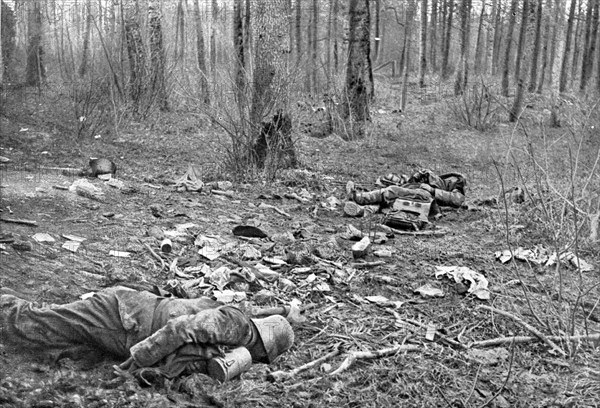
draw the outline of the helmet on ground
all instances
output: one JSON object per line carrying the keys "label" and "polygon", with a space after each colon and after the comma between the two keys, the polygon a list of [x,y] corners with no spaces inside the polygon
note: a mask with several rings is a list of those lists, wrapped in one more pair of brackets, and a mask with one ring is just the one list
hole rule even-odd
{"label": "helmet on ground", "polygon": [[282,316],[278,315],[274,315],[261,319],[251,319],[257,329],[262,342],[267,353],[267,362],[270,363],[276,359],[281,354],[288,350],[294,344],[294,333],[290,323]]}

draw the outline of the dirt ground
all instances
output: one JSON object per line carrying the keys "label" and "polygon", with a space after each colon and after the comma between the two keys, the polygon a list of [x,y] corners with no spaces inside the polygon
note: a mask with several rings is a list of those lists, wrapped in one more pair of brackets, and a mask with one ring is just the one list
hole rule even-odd
{"label": "dirt ground", "polygon": [[[225,180],[221,159],[223,134],[210,124],[170,112],[123,128],[117,136],[75,143],[39,109],[35,97],[5,104],[0,120],[2,139],[0,155],[12,160],[1,168],[1,218],[36,221],[36,226],[1,222],[0,286],[14,289],[36,302],[67,303],[86,293],[119,284],[142,288],[184,285],[191,278],[171,269],[199,266],[240,268],[230,259],[270,265],[262,258],[278,258],[289,262],[276,270],[280,277],[272,282],[262,280],[244,288],[250,305],[271,306],[299,299],[305,307],[306,322],[295,325],[296,345],[270,366],[256,364],[238,379],[222,384],[201,374],[142,386],[133,379],[115,376],[111,359],[58,360],[0,346],[0,406],[13,407],[234,407],[361,407],[365,406],[452,407],[589,407],[600,406],[600,341],[564,341],[569,322],[576,322],[574,334],[597,335],[600,331],[600,255],[597,242],[588,242],[582,228],[577,247],[579,257],[596,268],[584,273],[567,264],[557,268],[519,261],[502,264],[494,253],[504,249],[551,247],[552,241],[539,206],[531,202],[501,206],[474,205],[476,200],[498,195],[502,188],[497,171],[502,171],[505,189],[523,185],[534,174],[527,162],[528,142],[541,149],[545,143],[538,135],[528,139],[520,127],[502,121],[485,133],[468,128],[454,120],[444,99],[423,102],[414,97],[405,114],[395,112],[397,96],[392,92],[373,106],[373,121],[365,140],[348,142],[335,135],[319,140],[297,132],[301,169],[281,171],[276,183],[233,183],[232,196],[177,191],[170,182],[182,176],[190,164],[199,168],[205,182]],[[332,197],[344,202],[346,181],[354,180],[359,187],[372,188],[377,176],[393,172],[409,174],[420,168],[464,173],[468,179],[467,208],[444,210],[444,216],[435,222],[436,235],[394,234],[373,245],[365,260],[354,260],[350,249],[354,242],[343,238],[349,224],[374,237],[382,216],[378,214],[363,218],[346,218]],[[118,164],[117,178],[125,183],[125,189],[112,188],[96,178],[88,180],[104,192],[103,201],[93,200],[56,187],[68,187],[77,179],[51,167],[83,167],[91,155],[111,158]],[[484,275],[490,283],[491,300],[480,300],[464,294],[465,285],[434,277],[436,266],[465,266]],[[539,341],[483,347],[472,346],[480,340],[533,335],[517,321],[480,306],[494,307],[519,317],[545,334],[561,336],[556,342],[565,357]],[[547,131],[555,155],[548,156],[558,174],[568,172],[569,133],[564,127]],[[330,375],[351,352],[379,350],[404,344],[417,346],[416,350],[370,359],[359,359],[340,374]],[[284,382],[267,381],[268,372],[294,369],[330,352],[339,345],[341,354]],[[173,238],[173,252],[161,255],[164,267],[150,251],[160,254],[159,241],[148,233],[152,227],[175,232],[178,226],[183,233]],[[211,261],[198,254],[195,239],[202,235],[217,238],[221,256]],[[271,239],[241,239],[231,233],[236,225],[255,225],[269,232]],[[65,234],[86,238],[76,253],[63,248]],[[427,283],[443,291],[443,297],[424,297],[414,291]],[[534,124],[545,108],[532,102],[524,119]],[[56,241],[40,243],[32,239],[35,233],[49,233]],[[110,250],[129,252],[127,259],[109,255]],[[260,251],[260,256],[244,258],[250,248]],[[599,143],[583,148],[592,157]],[[13,243],[31,242],[27,250]],[[432,342],[428,326],[438,331]],[[265,288],[271,296],[254,296]],[[200,294],[202,289],[188,288],[189,293]],[[285,198],[293,193],[306,199]]]}

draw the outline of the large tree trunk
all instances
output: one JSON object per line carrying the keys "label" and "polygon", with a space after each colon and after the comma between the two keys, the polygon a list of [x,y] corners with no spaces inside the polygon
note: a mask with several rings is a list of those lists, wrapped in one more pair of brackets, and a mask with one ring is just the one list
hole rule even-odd
{"label": "large tree trunk", "polygon": [[[381,0],[374,0],[375,17],[374,20],[374,45],[372,61],[374,62],[378,61],[380,55],[381,37],[380,16],[381,4]],[[423,0],[426,1],[428,0]]]}
{"label": "large tree trunk", "polygon": [[468,69],[469,49],[470,27],[470,18],[471,0],[461,0],[461,6],[460,10],[461,20],[461,50],[460,57],[454,90],[456,95],[462,94],[466,88],[468,81]]}
{"label": "large tree trunk", "polygon": [[303,0],[295,0],[295,41],[296,63],[299,67],[302,60],[302,32],[301,19],[302,15],[301,2]]}
{"label": "large tree trunk", "polygon": [[179,0],[176,11],[176,19],[175,17],[176,24],[175,39],[174,50],[175,58],[176,62],[180,63],[183,70],[184,67],[185,55],[185,18],[184,11],[183,0]]}
{"label": "large tree trunk", "polygon": [[574,19],[575,19],[575,13],[577,0],[571,0],[571,4],[570,8],[569,15],[567,22],[567,28],[565,38],[565,45],[561,67],[559,83],[559,92],[565,92],[567,88],[568,74],[568,65],[571,47],[572,36]]}
{"label": "large tree trunk", "polygon": [[442,57],[442,78],[447,79],[449,75],[449,66],[448,68],[449,60],[449,55],[451,44],[452,23],[453,19],[454,9],[454,0],[449,0],[448,11],[446,22],[446,31],[444,40],[444,47]]}
{"label": "large tree trunk", "polygon": [[13,56],[15,48],[16,32],[16,20],[13,10],[2,1],[0,5],[1,10],[0,14],[0,85],[3,80],[11,81],[13,75],[11,69]]}
{"label": "large tree trunk", "polygon": [[83,43],[82,56],[81,63],[79,69],[79,75],[81,78],[85,76],[88,67],[89,53],[89,47],[91,32],[91,25],[93,16],[92,13],[91,0],[87,0],[86,5],[86,23],[85,27]]}
{"label": "large tree trunk", "polygon": [[508,34],[507,35],[505,53],[503,64],[502,81],[502,96],[509,96],[509,79],[511,60],[511,51],[512,47],[513,35],[515,25],[516,17],[517,10],[518,0],[511,0],[511,5],[509,13],[510,17],[509,18]]}
{"label": "large tree trunk", "polygon": [[523,58],[523,50],[527,49],[528,40],[527,36],[528,16],[530,12],[529,0],[523,0],[522,19],[519,34],[519,43],[518,47],[517,60],[522,59],[522,63],[517,64],[518,69],[517,74],[517,89],[513,105],[509,115],[509,121],[514,122],[519,118],[522,110],[524,95],[526,86],[525,81],[526,83],[527,64],[528,58]]}
{"label": "large tree trunk", "polygon": [[217,30],[218,12],[219,14],[218,4],[217,0],[212,0],[211,5],[211,13],[212,19],[211,23],[210,46],[210,60],[212,76],[214,81],[216,78],[216,68],[217,50],[216,44]]}
{"label": "large tree trunk", "polygon": [[153,98],[158,104],[160,110],[165,111],[169,109],[166,87],[165,68],[165,55],[163,43],[162,24],[162,18],[159,0],[149,0],[148,5],[149,40],[150,46],[150,84]]}
{"label": "large tree trunk", "polygon": [[535,36],[531,67],[530,81],[528,89],[529,92],[534,92],[536,88],[537,82],[537,74],[539,69],[538,64],[539,57],[541,46],[541,26],[543,15],[543,0],[537,0],[536,15],[536,19]]}
{"label": "large tree trunk", "polygon": [[600,0],[589,0],[593,7],[592,12],[588,14],[589,24],[586,23],[586,46],[582,63],[582,67],[580,87],[580,91],[584,92],[593,69],[594,53],[595,53],[598,30],[600,9]]}
{"label": "large tree trunk", "polygon": [[364,137],[364,126],[366,121],[370,119],[369,104],[372,97],[373,82],[370,55],[370,17],[368,0],[350,0],[349,7],[349,46],[345,86],[346,96],[344,104],[344,116],[357,126],[350,126],[352,133],[349,137],[358,138]]}
{"label": "large tree trunk", "polygon": [[26,84],[30,86],[39,86],[45,77],[45,67],[43,61],[43,57],[44,51],[42,45],[42,23],[41,6],[39,1],[32,1],[28,3],[28,26],[27,24],[28,34],[27,61],[26,72]]}
{"label": "large tree trunk", "polygon": [[145,80],[147,77],[147,70],[146,53],[142,39],[140,26],[138,20],[138,12],[137,5],[135,0],[124,0],[122,4],[122,13],[124,20],[125,32],[130,72],[128,87],[131,99],[134,105],[134,110],[138,111],[143,97],[145,93]]}
{"label": "large tree trunk", "polygon": [[[194,16],[196,28],[196,38],[197,60],[198,67],[200,74],[200,91],[203,97],[203,101],[206,105],[210,103],[210,95],[208,85],[208,74],[206,65],[205,46],[204,33],[202,23],[202,19],[199,4],[200,0],[193,0],[194,6]],[[241,7],[240,0],[236,0],[235,6],[237,6],[238,14],[234,14],[234,27],[235,29],[239,29],[239,34],[242,35]],[[237,38],[237,32],[234,30],[234,38]],[[239,27],[237,25],[237,20],[235,20],[239,16]],[[243,40],[243,35],[239,40]]]}
{"label": "large tree trunk", "polygon": [[577,23],[575,28],[574,37],[573,58],[571,68],[570,81],[569,81],[572,87],[575,87],[575,82],[579,72],[579,64],[581,53],[581,46],[577,46],[585,42],[586,41],[581,39],[583,30],[582,23],[583,18],[582,15],[582,0],[578,4]]}
{"label": "large tree trunk", "polygon": [[339,4],[339,0],[333,0],[333,18],[334,16],[333,25],[333,36],[334,40],[333,45],[333,65],[335,74],[337,75],[339,71],[339,52],[338,29]]}
{"label": "large tree trunk", "polygon": [[419,82],[419,86],[422,88],[425,87],[425,76],[427,68],[427,0],[421,0],[421,27],[420,58]]}

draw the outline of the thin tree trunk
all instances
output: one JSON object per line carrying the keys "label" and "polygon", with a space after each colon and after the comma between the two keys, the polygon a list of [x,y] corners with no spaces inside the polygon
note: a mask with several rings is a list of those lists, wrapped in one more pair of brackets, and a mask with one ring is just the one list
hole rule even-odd
{"label": "thin tree trunk", "polygon": [[502,11],[502,2],[499,0],[495,0],[494,4],[497,4],[494,14],[494,31],[492,53],[492,70],[491,68],[492,75],[497,75],[499,67],[499,62],[501,50],[501,42],[503,31],[504,26],[501,19]]}
{"label": "thin tree trunk", "polygon": [[586,27],[586,48],[582,64],[582,69],[580,87],[580,91],[584,92],[593,69],[594,55],[596,47],[596,38],[598,33],[598,29],[600,13],[600,0],[588,0],[593,3],[593,7],[592,14],[587,16],[591,20],[589,33]]}
{"label": "thin tree trunk", "polygon": [[301,3],[302,0],[295,0],[295,27],[296,33],[295,37],[296,45],[295,49],[296,51],[296,61],[297,65],[300,65],[302,58],[302,35],[301,18],[302,14]]}
{"label": "thin tree trunk", "polygon": [[40,86],[45,76],[45,68],[43,60],[44,51],[42,45],[42,18],[40,4],[39,0],[28,3],[28,22],[27,26],[28,34],[27,60],[26,73],[26,83],[30,86]]}
{"label": "thin tree trunk", "polygon": [[471,0],[461,0],[461,6],[460,10],[461,18],[461,50],[459,66],[458,67],[454,90],[456,95],[460,95],[465,91],[468,81],[468,77],[469,68],[468,66],[469,54],[470,22],[470,18]]}
{"label": "thin tree trunk", "polygon": [[481,11],[479,21],[477,37],[476,45],[475,50],[475,54],[474,71],[476,75],[480,75],[482,71],[481,67],[483,63],[483,54],[486,52],[484,48],[484,38],[483,40],[484,33],[483,28],[483,24],[485,13],[485,3],[482,3]]}
{"label": "thin tree trunk", "polygon": [[313,5],[312,28],[311,32],[312,38],[311,61],[312,69],[311,74],[312,78],[311,82],[312,86],[312,91],[316,96],[319,92],[318,76],[318,58],[319,54],[318,39],[318,26],[319,8],[319,4],[318,0],[313,0]]}
{"label": "thin tree trunk", "polygon": [[[206,105],[210,103],[210,95],[208,87],[208,74],[206,65],[205,46],[204,33],[202,23],[202,18],[200,10],[199,0],[193,0],[195,25],[196,25],[196,43],[198,68],[200,73],[200,91],[203,97],[203,101]],[[242,0],[237,0],[235,4],[238,8],[238,14],[235,14],[235,17],[239,17],[239,27],[240,41],[243,40],[242,33],[242,28],[241,11],[240,9]],[[234,27],[238,29],[236,22],[234,22]],[[234,29],[234,37],[237,33]]]}
{"label": "thin tree trunk", "polygon": [[381,38],[380,15],[381,4],[381,0],[375,0],[374,3],[375,12],[374,31],[374,47],[372,61],[374,62],[378,61],[380,52]]}
{"label": "thin tree trunk", "polygon": [[427,68],[427,4],[427,0],[421,0],[421,28],[420,59],[419,82],[419,87],[421,88],[425,87],[425,76]]}
{"label": "thin tree trunk", "polygon": [[134,110],[137,112],[144,94],[144,81],[147,77],[146,54],[142,39],[140,27],[138,20],[137,3],[133,0],[126,0],[121,3],[123,9],[122,13],[124,20],[125,32],[130,71],[129,84],[129,92],[134,105]]}
{"label": "thin tree trunk", "polygon": [[432,0],[432,6],[430,28],[430,57],[429,55],[430,62],[430,66],[433,73],[437,72],[437,41],[438,19],[438,0]]}
{"label": "thin tree trunk", "polygon": [[577,0],[571,0],[571,3],[568,20],[567,21],[567,27],[565,39],[565,45],[561,67],[559,83],[559,92],[565,92],[567,87],[568,73],[568,64],[570,53],[574,19],[575,19],[575,13]]}
{"label": "thin tree trunk", "polygon": [[543,15],[543,0],[537,0],[536,15],[536,19],[535,36],[531,67],[530,81],[528,89],[529,92],[534,92],[536,88],[538,79],[537,76],[539,68],[538,63],[541,46],[541,26]]}
{"label": "thin tree trunk", "polygon": [[333,24],[333,40],[334,38],[333,47],[333,60],[334,72],[336,76],[339,71],[339,55],[338,26],[339,4],[339,0],[333,0],[333,17],[334,15]]}
{"label": "thin tree trunk", "polygon": [[561,0],[556,0],[554,8],[555,9],[553,22],[552,35],[550,44],[550,56],[548,76],[548,83],[551,88],[554,84],[554,69],[555,61],[556,57],[558,33],[562,25],[563,21],[561,17],[563,15],[562,2]]}
{"label": "thin tree trunk", "polygon": [[439,72],[441,78],[442,76],[443,66],[443,56],[445,48],[446,38],[446,29],[448,9],[448,0],[443,0],[443,2],[441,5],[441,11],[440,34],[440,40],[439,47],[440,63]]}
{"label": "thin tree trunk", "polygon": [[151,63],[150,68],[151,73],[150,82],[153,96],[156,100],[160,110],[165,111],[169,109],[168,98],[166,89],[165,66],[165,54],[163,42],[162,25],[162,18],[159,0],[149,0],[148,5],[149,42],[150,46],[150,59]]}
{"label": "thin tree trunk", "polygon": [[449,55],[451,44],[452,25],[454,10],[454,0],[449,0],[447,20],[446,21],[446,27],[445,42],[442,57],[442,78],[447,79],[449,75],[449,69],[448,65],[449,61]]}
{"label": "thin tree trunk", "polygon": [[517,9],[518,0],[511,0],[511,5],[509,13],[509,20],[508,33],[506,42],[505,55],[503,63],[502,82],[502,95],[507,97],[509,94],[509,71],[511,63],[511,53],[513,38],[513,34],[515,25]]}
{"label": "thin tree trunk", "polygon": [[352,123],[356,123],[356,128],[353,127],[351,137],[356,138],[364,137],[364,123],[370,119],[369,104],[372,97],[372,85],[373,81],[370,54],[370,16],[368,0],[350,0],[349,7],[349,45],[345,87],[347,97],[344,106],[345,117],[350,119]]}
{"label": "thin tree trunk", "polygon": [[575,82],[579,72],[579,64],[581,53],[581,48],[580,44],[584,43],[586,41],[581,39],[583,29],[581,23],[583,19],[582,14],[582,0],[580,0],[578,5],[577,22],[575,30],[574,38],[573,57],[571,68],[570,83],[573,88],[575,86]]}
{"label": "thin tree trunk", "polygon": [[185,21],[183,4],[183,0],[179,0],[177,7],[176,14],[176,20],[175,49],[175,61],[182,63],[182,68],[185,60]]}
{"label": "thin tree trunk", "polygon": [[212,18],[211,25],[210,48],[210,58],[211,70],[213,78],[216,78],[216,62],[217,56],[216,43],[217,29],[218,13],[219,13],[217,0],[212,0],[211,5],[211,12]]}
{"label": "thin tree trunk", "polygon": [[528,48],[527,30],[528,20],[528,15],[530,11],[529,0],[523,0],[522,20],[519,35],[519,50],[517,56],[518,60],[522,58],[523,62],[517,65],[518,69],[517,76],[517,89],[514,102],[510,112],[509,119],[510,122],[515,122],[520,116],[522,110],[524,95],[526,87],[527,58],[523,58],[523,51]]}
{"label": "thin tree trunk", "polygon": [[404,59],[404,64],[402,68],[401,74],[403,78],[401,100],[401,109],[403,113],[406,109],[407,99],[407,92],[409,75],[410,59],[410,50],[412,31],[412,25],[416,11],[416,5],[415,0],[409,0],[405,16],[405,31],[403,52],[404,54],[403,61]]}
{"label": "thin tree trunk", "polygon": [[542,49],[542,62],[541,73],[536,93],[540,94],[542,93],[546,75],[546,71],[548,70],[548,58],[549,60],[548,51],[548,46],[550,42],[550,18],[551,14],[554,9],[550,0],[548,3],[548,8],[544,20],[543,48]]}
{"label": "thin tree trunk", "polygon": [[86,23],[83,42],[82,56],[81,63],[79,69],[79,73],[80,79],[84,77],[87,71],[89,55],[89,47],[91,32],[92,15],[91,0],[87,0],[86,7]]}

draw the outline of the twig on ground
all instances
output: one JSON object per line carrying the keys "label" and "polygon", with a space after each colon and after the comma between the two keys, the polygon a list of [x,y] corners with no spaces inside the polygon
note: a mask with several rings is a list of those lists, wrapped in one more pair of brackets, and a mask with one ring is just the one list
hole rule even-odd
{"label": "twig on ground", "polygon": [[33,226],[37,227],[37,221],[21,219],[1,218],[0,217],[0,221],[10,223],[22,224],[30,226]]}
{"label": "twig on ground", "polygon": [[392,347],[378,350],[370,351],[358,351],[349,353],[345,360],[342,363],[336,370],[330,373],[331,377],[341,373],[349,368],[356,360],[361,359],[371,359],[383,357],[393,355],[405,351],[416,351],[421,350],[424,348],[414,345],[400,345]]}
{"label": "twig on ground", "polygon": [[338,343],[334,346],[334,350],[327,354],[319,358],[294,369],[290,371],[278,371],[270,373],[267,378],[271,381],[278,382],[293,378],[297,375],[302,372],[310,369],[318,365],[327,360],[336,356],[340,353],[340,343]]}
{"label": "twig on ground", "polygon": [[[483,348],[500,346],[512,343],[518,344],[522,344],[539,341],[540,337],[528,336],[517,336],[513,337],[503,337],[479,341],[474,342],[470,344],[470,348]],[[599,334],[568,336],[548,336],[547,338],[552,341],[562,341],[567,340],[571,342],[582,341],[600,341],[600,333]]]}
{"label": "twig on ground", "polygon": [[[428,329],[428,326],[424,324],[414,320],[410,319],[403,319],[405,320],[400,319],[400,315],[396,312],[390,309],[386,309],[395,316],[398,323],[406,325],[408,323],[419,327],[426,330]],[[467,349],[467,346],[446,336],[440,332],[436,330],[435,335],[440,338],[443,342],[451,346],[463,349]]]}
{"label": "twig on ground", "polygon": [[278,213],[286,217],[291,219],[292,217],[291,215],[280,209],[274,206],[269,204],[261,203],[259,206],[259,208],[268,208],[272,209]]}
{"label": "twig on ground", "polygon": [[499,396],[506,386],[511,374],[514,361],[514,357],[515,349],[514,344],[512,344],[511,349],[511,354],[509,364],[508,372],[506,377],[502,385],[498,391],[487,401],[482,405],[478,408],[483,408],[487,406],[492,402]]}
{"label": "twig on ground", "polygon": [[565,351],[558,347],[555,343],[542,333],[538,330],[520,318],[508,312],[489,306],[481,305],[477,308],[487,310],[502,315],[511,319],[529,331],[536,336],[551,348],[562,356],[566,357]]}

